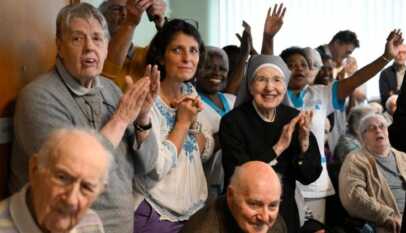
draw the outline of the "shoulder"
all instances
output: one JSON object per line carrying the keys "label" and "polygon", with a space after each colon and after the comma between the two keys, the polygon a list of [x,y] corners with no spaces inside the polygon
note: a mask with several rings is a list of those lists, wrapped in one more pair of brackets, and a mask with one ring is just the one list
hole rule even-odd
{"label": "shoulder", "polygon": [[252,112],[253,108],[252,104],[247,102],[247,103],[242,104],[233,109],[222,117],[221,121],[227,121],[239,119],[243,119],[249,117]]}
{"label": "shoulder", "polygon": [[75,228],[76,229],[78,233],[104,233],[102,221],[101,220],[97,213],[90,209],[89,209],[85,215],[84,215],[79,223]]}
{"label": "shoulder", "polygon": [[17,232],[17,229],[14,222],[13,223],[12,218],[10,212],[10,198],[7,199],[0,202],[0,232],[8,232],[12,233]]}
{"label": "shoulder", "polygon": [[216,205],[217,201],[211,201],[210,203],[203,208],[194,214],[187,222],[181,231],[181,233],[214,233],[219,232],[219,227],[218,209],[216,208],[217,204]]}

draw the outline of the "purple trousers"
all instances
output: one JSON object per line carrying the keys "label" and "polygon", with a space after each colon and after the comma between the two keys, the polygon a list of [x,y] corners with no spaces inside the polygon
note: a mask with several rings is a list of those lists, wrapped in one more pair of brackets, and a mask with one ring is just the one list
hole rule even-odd
{"label": "purple trousers", "polygon": [[185,221],[176,222],[172,222],[165,220],[160,220],[160,216],[149,204],[149,203],[143,200],[135,212],[134,229],[134,233],[177,233],[181,230],[183,226]]}

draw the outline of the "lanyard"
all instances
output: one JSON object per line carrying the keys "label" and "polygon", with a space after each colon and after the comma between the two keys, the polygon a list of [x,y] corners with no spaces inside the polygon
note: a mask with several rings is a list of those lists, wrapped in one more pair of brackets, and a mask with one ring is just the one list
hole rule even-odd
{"label": "lanyard", "polygon": [[199,93],[199,95],[203,101],[207,104],[216,112],[222,117],[223,116],[228,112],[230,111],[230,107],[226,98],[223,93],[219,92],[217,94],[220,100],[223,105],[224,109],[222,109],[215,104],[211,99],[201,93]]}

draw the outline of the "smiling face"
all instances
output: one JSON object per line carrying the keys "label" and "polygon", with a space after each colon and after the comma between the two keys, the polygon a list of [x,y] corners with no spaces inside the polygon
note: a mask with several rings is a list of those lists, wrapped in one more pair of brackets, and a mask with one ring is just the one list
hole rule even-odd
{"label": "smiling face", "polygon": [[232,181],[226,192],[227,204],[231,213],[241,230],[246,233],[266,233],[274,224],[278,216],[280,202],[281,200],[281,186],[277,177],[276,173],[265,172],[265,166],[261,167],[253,166],[250,168],[243,164],[245,171],[238,180],[240,181],[234,183]]}
{"label": "smiling face", "polygon": [[62,60],[62,62],[69,73],[83,85],[86,86],[91,82],[91,80],[102,72],[103,66],[107,53],[108,40],[99,22],[94,18],[85,19],[81,18],[72,18],[69,27],[64,30],[62,37],[57,39],[58,53]]}
{"label": "smiling face", "polygon": [[383,118],[379,118],[376,117],[368,119],[367,127],[362,134],[362,139],[366,149],[373,153],[377,155],[383,155],[388,148],[389,150],[390,145],[388,135],[388,131],[386,123],[385,123]]}
{"label": "smiling face", "polygon": [[307,61],[303,55],[299,54],[292,54],[287,60],[287,65],[291,72],[291,77],[289,83],[289,89],[296,90],[300,90],[305,87],[308,83],[309,70],[309,66]]}
{"label": "smiling face", "polygon": [[86,213],[89,207],[95,200],[104,187],[103,179],[106,173],[108,163],[106,152],[100,143],[88,135],[76,134],[71,137],[63,137],[63,143],[59,143],[56,148],[52,148],[52,154],[47,162],[41,162],[37,155],[30,160],[30,182],[32,211],[38,225],[42,229],[47,232],[68,232],[78,224],[80,220]]}
{"label": "smiling face", "polygon": [[208,94],[215,94],[220,91],[224,88],[227,80],[228,70],[227,64],[221,55],[216,53],[213,53],[209,55],[205,65],[201,70],[197,78],[197,87],[204,92]]}
{"label": "smiling face", "polygon": [[199,44],[195,38],[186,34],[180,32],[176,34],[168,45],[165,51],[163,61],[161,61],[163,66],[165,67],[166,75],[165,79],[181,82],[187,81],[191,80],[194,76],[196,72],[198,66],[199,60]]}
{"label": "smiling face", "polygon": [[256,71],[254,79],[250,82],[250,92],[257,107],[261,110],[266,112],[271,110],[277,107],[282,101],[286,92],[286,86],[284,82],[284,78],[282,73],[278,70],[272,67],[262,67]]}

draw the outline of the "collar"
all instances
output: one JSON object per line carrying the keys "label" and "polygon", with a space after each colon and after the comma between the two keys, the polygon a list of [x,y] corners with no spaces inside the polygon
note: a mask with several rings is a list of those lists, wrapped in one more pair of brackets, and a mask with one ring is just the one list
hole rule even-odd
{"label": "collar", "polygon": [[295,108],[299,109],[303,107],[304,105],[304,96],[308,89],[309,85],[306,85],[303,89],[302,88],[298,94],[297,94],[292,90],[288,89],[287,91],[287,95],[288,95],[290,101],[294,107]]}
{"label": "collar", "polygon": [[221,196],[217,201],[218,201],[218,207],[221,212],[222,210],[223,223],[226,230],[224,231],[227,233],[243,233],[243,232],[234,218],[228,206],[225,196]]}
{"label": "collar", "polygon": [[43,233],[35,222],[28,208],[26,200],[27,191],[29,187],[28,185],[25,185],[20,192],[17,193],[10,198],[10,211],[11,217],[15,223],[16,227],[18,230],[18,232],[25,233]]}
{"label": "collar", "polygon": [[75,79],[72,76],[66,69],[61,60],[58,56],[56,62],[56,71],[57,73],[66,85],[70,91],[72,91],[75,95],[79,96],[90,95],[94,95],[98,90],[102,88],[102,86],[100,82],[100,77],[98,76],[97,75],[94,79],[93,87],[89,88],[87,88],[83,86]]}
{"label": "collar", "polygon": [[[27,192],[30,186],[27,184],[17,193],[10,198],[10,213],[11,217],[14,222],[16,227],[20,233],[43,233],[42,231],[35,222],[28,208],[27,203],[26,196],[27,198]],[[69,233],[77,233],[76,226]]]}

